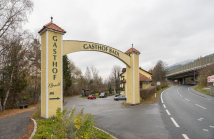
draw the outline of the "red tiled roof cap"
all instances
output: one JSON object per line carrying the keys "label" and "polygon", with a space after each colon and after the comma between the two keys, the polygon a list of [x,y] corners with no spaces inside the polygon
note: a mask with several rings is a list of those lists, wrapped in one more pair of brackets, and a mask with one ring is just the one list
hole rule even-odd
{"label": "red tiled roof cap", "polygon": [[125,54],[129,54],[130,53],[135,52],[139,54],[140,54],[140,52],[134,48],[131,48],[125,52]]}
{"label": "red tiled roof cap", "polygon": [[46,28],[50,29],[64,33],[66,33],[66,31],[62,29],[62,28],[51,22],[43,26],[43,28],[37,33],[40,33]]}
{"label": "red tiled roof cap", "polygon": [[151,79],[140,73],[139,74],[139,81],[153,81]]}

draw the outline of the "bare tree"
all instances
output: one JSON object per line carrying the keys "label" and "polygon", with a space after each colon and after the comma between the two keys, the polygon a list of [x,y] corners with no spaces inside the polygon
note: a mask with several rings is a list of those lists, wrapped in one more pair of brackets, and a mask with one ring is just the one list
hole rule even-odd
{"label": "bare tree", "polygon": [[89,89],[91,78],[92,80],[91,73],[91,72],[89,68],[88,67],[86,68],[85,77],[87,85],[88,90]]}
{"label": "bare tree", "polygon": [[154,82],[161,81],[159,82],[164,82],[165,80],[166,71],[165,68],[167,64],[164,62],[160,60],[159,60],[156,65],[152,71],[152,78]]}
{"label": "bare tree", "polygon": [[29,70],[31,77],[32,87],[34,87],[30,89],[33,89],[33,95],[31,97],[33,101],[34,104],[38,102],[39,97],[41,93],[41,76],[40,78],[41,74],[41,51],[40,49],[41,45],[39,41],[39,37],[38,39],[35,35],[32,39],[32,43],[31,41],[30,46],[28,50],[29,69]]}
{"label": "bare tree", "polygon": [[111,75],[109,77],[109,84],[113,85],[115,87],[116,91],[120,90],[120,77],[121,67],[116,65],[112,68]]}
{"label": "bare tree", "polygon": [[[22,26],[23,23],[27,22],[27,16],[33,9],[33,2],[30,0],[1,0],[0,3],[0,39],[2,39],[2,38],[6,33],[11,31],[12,30],[21,30]],[[4,47],[0,46],[0,55],[6,48],[7,47],[11,45],[9,45],[8,45]]]}
{"label": "bare tree", "polygon": [[90,67],[93,77],[93,81],[94,83],[98,83],[99,77],[98,73],[99,75],[99,73],[97,69],[93,66]]}

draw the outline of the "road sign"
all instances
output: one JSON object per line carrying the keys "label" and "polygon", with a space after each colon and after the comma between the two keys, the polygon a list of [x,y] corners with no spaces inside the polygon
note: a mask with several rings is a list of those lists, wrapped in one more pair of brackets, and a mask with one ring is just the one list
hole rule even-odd
{"label": "road sign", "polygon": [[178,82],[178,80],[173,80],[176,82]]}
{"label": "road sign", "polygon": [[162,84],[158,81],[157,84],[158,85]]}
{"label": "road sign", "polygon": [[210,76],[207,77],[207,82],[214,82],[214,75]]}

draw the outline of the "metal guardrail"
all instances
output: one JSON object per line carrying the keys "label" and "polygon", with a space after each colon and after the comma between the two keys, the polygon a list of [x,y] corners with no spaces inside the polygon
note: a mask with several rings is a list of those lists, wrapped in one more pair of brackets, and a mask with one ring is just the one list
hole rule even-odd
{"label": "metal guardrail", "polygon": [[176,68],[172,70],[166,72],[166,76],[172,75],[176,73],[183,72],[181,71],[186,71],[188,70],[189,72],[189,69],[196,69],[201,68],[207,65],[213,64],[214,62],[214,54],[213,56],[201,58],[198,59],[194,62],[189,63],[178,68]]}

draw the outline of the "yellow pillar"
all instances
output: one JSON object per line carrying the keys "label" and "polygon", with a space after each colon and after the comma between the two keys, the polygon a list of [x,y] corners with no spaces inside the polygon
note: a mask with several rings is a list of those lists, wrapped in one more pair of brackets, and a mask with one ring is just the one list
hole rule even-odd
{"label": "yellow pillar", "polygon": [[130,67],[128,66],[126,66],[127,72],[126,70],[127,74],[126,86],[127,102],[129,104],[139,104],[140,102],[139,85],[139,54],[134,52],[130,53],[129,52],[130,58]]}
{"label": "yellow pillar", "polygon": [[46,118],[48,118],[56,115],[56,111],[58,107],[59,108],[63,109],[63,79],[62,62],[63,42],[63,34],[66,32],[56,25],[54,23],[50,22],[50,23],[44,26],[39,32],[41,36],[41,117]]}

